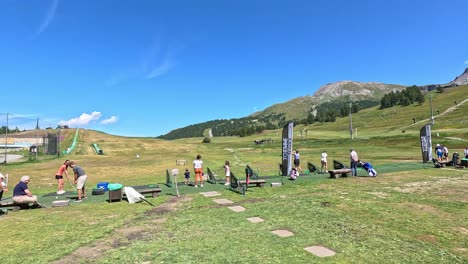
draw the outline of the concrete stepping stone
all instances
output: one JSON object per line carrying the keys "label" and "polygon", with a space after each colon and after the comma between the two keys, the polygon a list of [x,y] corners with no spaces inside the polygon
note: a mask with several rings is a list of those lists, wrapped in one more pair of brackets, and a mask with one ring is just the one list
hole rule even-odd
{"label": "concrete stepping stone", "polygon": [[321,246],[310,246],[312,247],[303,248],[307,251],[319,257],[327,257],[334,256],[336,253],[333,251],[325,247]]}
{"label": "concrete stepping stone", "polygon": [[226,199],[214,199],[213,201],[217,203],[222,205],[229,204],[233,204],[234,202],[230,200]]}
{"label": "concrete stepping stone", "polygon": [[241,206],[231,206],[227,208],[229,208],[229,209],[235,212],[242,212],[246,210],[247,209]]}
{"label": "concrete stepping stone", "polygon": [[220,196],[221,194],[219,192],[215,191],[211,191],[207,192],[201,192],[199,193],[205,197],[211,197]]}
{"label": "concrete stepping stone", "polygon": [[294,235],[293,233],[287,230],[276,230],[272,231],[272,233],[281,237],[289,237]]}
{"label": "concrete stepping stone", "polygon": [[246,219],[252,223],[257,223],[264,222],[264,219],[263,219],[259,217],[250,217],[252,218],[248,218]]}

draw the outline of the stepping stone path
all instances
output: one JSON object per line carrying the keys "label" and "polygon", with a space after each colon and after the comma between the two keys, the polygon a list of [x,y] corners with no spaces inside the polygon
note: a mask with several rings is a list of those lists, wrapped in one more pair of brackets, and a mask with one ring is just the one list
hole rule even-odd
{"label": "stepping stone path", "polygon": [[233,204],[234,202],[230,200],[226,199],[214,199],[213,201],[219,204],[224,205],[229,204]]}
{"label": "stepping stone path", "polygon": [[291,232],[287,230],[275,230],[273,231],[272,232],[272,233],[281,237],[287,237],[295,235]]}
{"label": "stepping stone path", "polygon": [[247,209],[241,206],[231,206],[227,208],[229,208],[229,209],[235,212],[242,212],[246,210]]}
{"label": "stepping stone path", "polygon": [[325,247],[321,246],[310,246],[312,247],[303,248],[307,251],[319,257],[327,257],[334,256],[336,253],[333,251]]}
{"label": "stepping stone path", "polygon": [[[333,256],[337,253],[327,248],[322,246],[310,246],[312,247],[303,248],[307,251],[319,257],[328,257]],[[275,230],[271,232],[280,237],[286,237],[295,236],[292,232],[288,230],[284,230],[280,229],[281,230]],[[221,198],[223,199],[213,199],[213,201],[221,205],[225,205],[234,204],[232,200]],[[214,197],[222,195],[214,190],[209,192],[201,192],[201,194],[206,197]],[[228,206],[229,209],[235,212],[241,212],[246,211],[246,208],[239,206]],[[252,223],[259,223],[264,222],[264,219],[257,217],[251,217],[246,219]],[[287,196],[281,194],[280,198],[287,198]]]}
{"label": "stepping stone path", "polygon": [[212,191],[208,192],[201,192],[199,193],[205,197],[211,197],[220,196],[221,194],[219,192],[215,191]]}
{"label": "stepping stone path", "polygon": [[247,220],[253,223],[258,223],[263,222],[265,221],[261,218],[259,217],[250,217],[252,218],[247,218]]}

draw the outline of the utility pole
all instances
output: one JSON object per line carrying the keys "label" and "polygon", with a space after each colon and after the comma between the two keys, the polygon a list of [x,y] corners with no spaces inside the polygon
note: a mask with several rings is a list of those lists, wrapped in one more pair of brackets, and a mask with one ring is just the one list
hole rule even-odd
{"label": "utility pole", "polygon": [[7,152],[8,136],[8,123],[9,113],[7,113],[6,116],[6,124],[5,137],[5,141],[4,158],[4,162],[6,165],[7,161]]}
{"label": "utility pole", "polygon": [[349,127],[351,140],[353,140],[353,133],[352,118],[352,102],[350,102],[349,105]]}
{"label": "utility pole", "polygon": [[433,125],[435,124],[435,120],[433,114],[432,99],[432,95],[433,95],[431,91],[430,98],[430,110],[432,125]]}
{"label": "utility pole", "polygon": [[61,139],[62,129],[60,128],[58,133],[57,144],[57,156],[60,157],[61,153]]}

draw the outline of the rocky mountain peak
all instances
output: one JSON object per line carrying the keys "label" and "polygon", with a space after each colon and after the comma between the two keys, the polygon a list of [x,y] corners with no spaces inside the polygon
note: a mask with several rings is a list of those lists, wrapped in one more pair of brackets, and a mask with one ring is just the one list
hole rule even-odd
{"label": "rocky mountain peak", "polygon": [[345,96],[357,97],[360,99],[366,99],[379,97],[379,96],[394,90],[394,91],[403,89],[404,87],[399,85],[387,84],[375,82],[360,82],[345,80],[346,81],[341,81],[327,84],[321,87],[314,93],[314,97],[321,99],[330,99]]}
{"label": "rocky mountain peak", "polygon": [[454,79],[450,84],[459,85],[464,85],[468,84],[468,68],[466,68],[464,72],[459,76]]}

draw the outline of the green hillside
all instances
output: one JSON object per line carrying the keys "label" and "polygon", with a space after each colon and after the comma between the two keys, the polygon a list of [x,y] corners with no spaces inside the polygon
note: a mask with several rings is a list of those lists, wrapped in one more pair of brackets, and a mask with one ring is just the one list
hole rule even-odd
{"label": "green hillside", "polygon": [[[443,113],[455,105],[455,101],[460,104],[455,109],[463,110],[466,105],[463,101],[467,98],[467,85],[442,89],[442,94],[435,91],[430,92],[424,92],[426,100],[423,104],[416,103],[405,107],[399,106],[379,110],[377,96],[365,99],[347,96],[341,96],[332,101],[325,100],[321,103],[317,101],[317,97],[307,96],[294,99],[285,103],[274,105],[260,112],[255,113],[248,117],[236,119],[214,120],[174,130],[157,138],[164,139],[174,139],[190,137],[202,137],[204,131],[211,128],[214,136],[233,136],[238,135],[242,136],[255,134],[263,131],[281,128],[289,121],[293,121],[297,124],[305,124],[309,115],[316,109],[323,105],[333,103],[338,113],[343,105],[347,107],[350,101],[358,106],[359,112],[353,115],[353,127],[358,129],[358,136],[361,131],[388,129],[390,131],[400,133],[405,131],[419,130],[418,125],[423,123],[430,115],[430,98],[432,94],[433,110],[437,121],[437,110],[441,115],[440,122],[452,122],[451,127],[464,127],[459,120],[463,121],[463,115],[458,111],[451,113]],[[342,117],[338,117],[335,122],[316,123],[310,126],[314,128],[322,128],[336,131],[349,129],[348,115]],[[374,93],[382,97],[382,93]],[[413,126],[413,117],[416,122]],[[389,86],[395,89],[397,87]]]}
{"label": "green hillside", "polygon": [[[320,166],[320,154],[325,149],[329,155],[330,170],[332,159],[348,164],[350,147],[356,149],[361,159],[372,163],[379,174],[376,178],[369,177],[360,169],[358,177],[330,179],[328,174],[303,174],[294,182],[278,176],[278,165],[281,161],[281,129],[268,130],[249,136],[214,136],[209,144],[202,144],[203,137],[192,137],[168,140],[114,136],[97,131],[80,129],[77,146],[70,155],[58,157],[40,157],[32,162],[26,159],[1,165],[0,172],[9,174],[9,192],[5,193],[2,202],[9,201],[14,186],[23,174],[31,176],[30,189],[47,208],[26,210],[0,215],[2,230],[0,234],[2,263],[192,263],[454,263],[468,263],[467,224],[468,180],[466,170],[452,167],[437,169],[431,164],[422,164],[419,141],[419,128],[429,121],[429,94],[424,104],[380,110],[375,106],[353,115],[353,127],[358,129],[354,139],[350,139],[348,118],[338,118],[336,122],[295,126],[292,147],[300,151],[303,170],[307,169],[307,161]],[[433,94],[432,101],[436,115],[432,142],[447,145],[451,153],[463,151],[468,142],[468,95],[468,85]],[[91,195],[90,190],[101,182],[121,183],[125,186],[158,185],[161,190],[160,197],[146,197],[155,207],[146,202],[130,204],[126,201],[108,203],[109,194]],[[87,188],[88,198],[75,204],[76,194],[66,179],[66,194],[58,197],[55,173],[65,159],[75,160],[88,174]],[[224,162],[230,161],[232,172],[241,179],[245,178],[245,165],[250,165],[267,183],[264,188],[250,187],[244,196],[224,185]],[[204,169],[210,168],[218,177],[220,184],[205,183],[203,187],[184,186],[181,173],[187,168],[193,175],[192,162],[198,154],[202,155]],[[166,170],[179,169],[178,188],[166,186]],[[325,247],[336,255],[329,257],[317,257],[304,249],[317,246]],[[50,207],[55,200],[70,200],[69,206]],[[66,130],[64,142],[71,142],[75,129]],[[91,143],[99,144],[105,155],[96,155]],[[271,232],[286,230],[293,236],[280,237]],[[219,205],[214,199],[228,199],[233,204]],[[234,213],[230,206],[241,207],[244,211]],[[253,140],[270,139],[267,143],[255,144]],[[204,197],[204,192],[216,192],[214,197]],[[259,223],[249,222],[252,218],[264,220]],[[285,183],[276,188],[270,187],[274,183]],[[25,245],[33,250],[25,255]]]}

